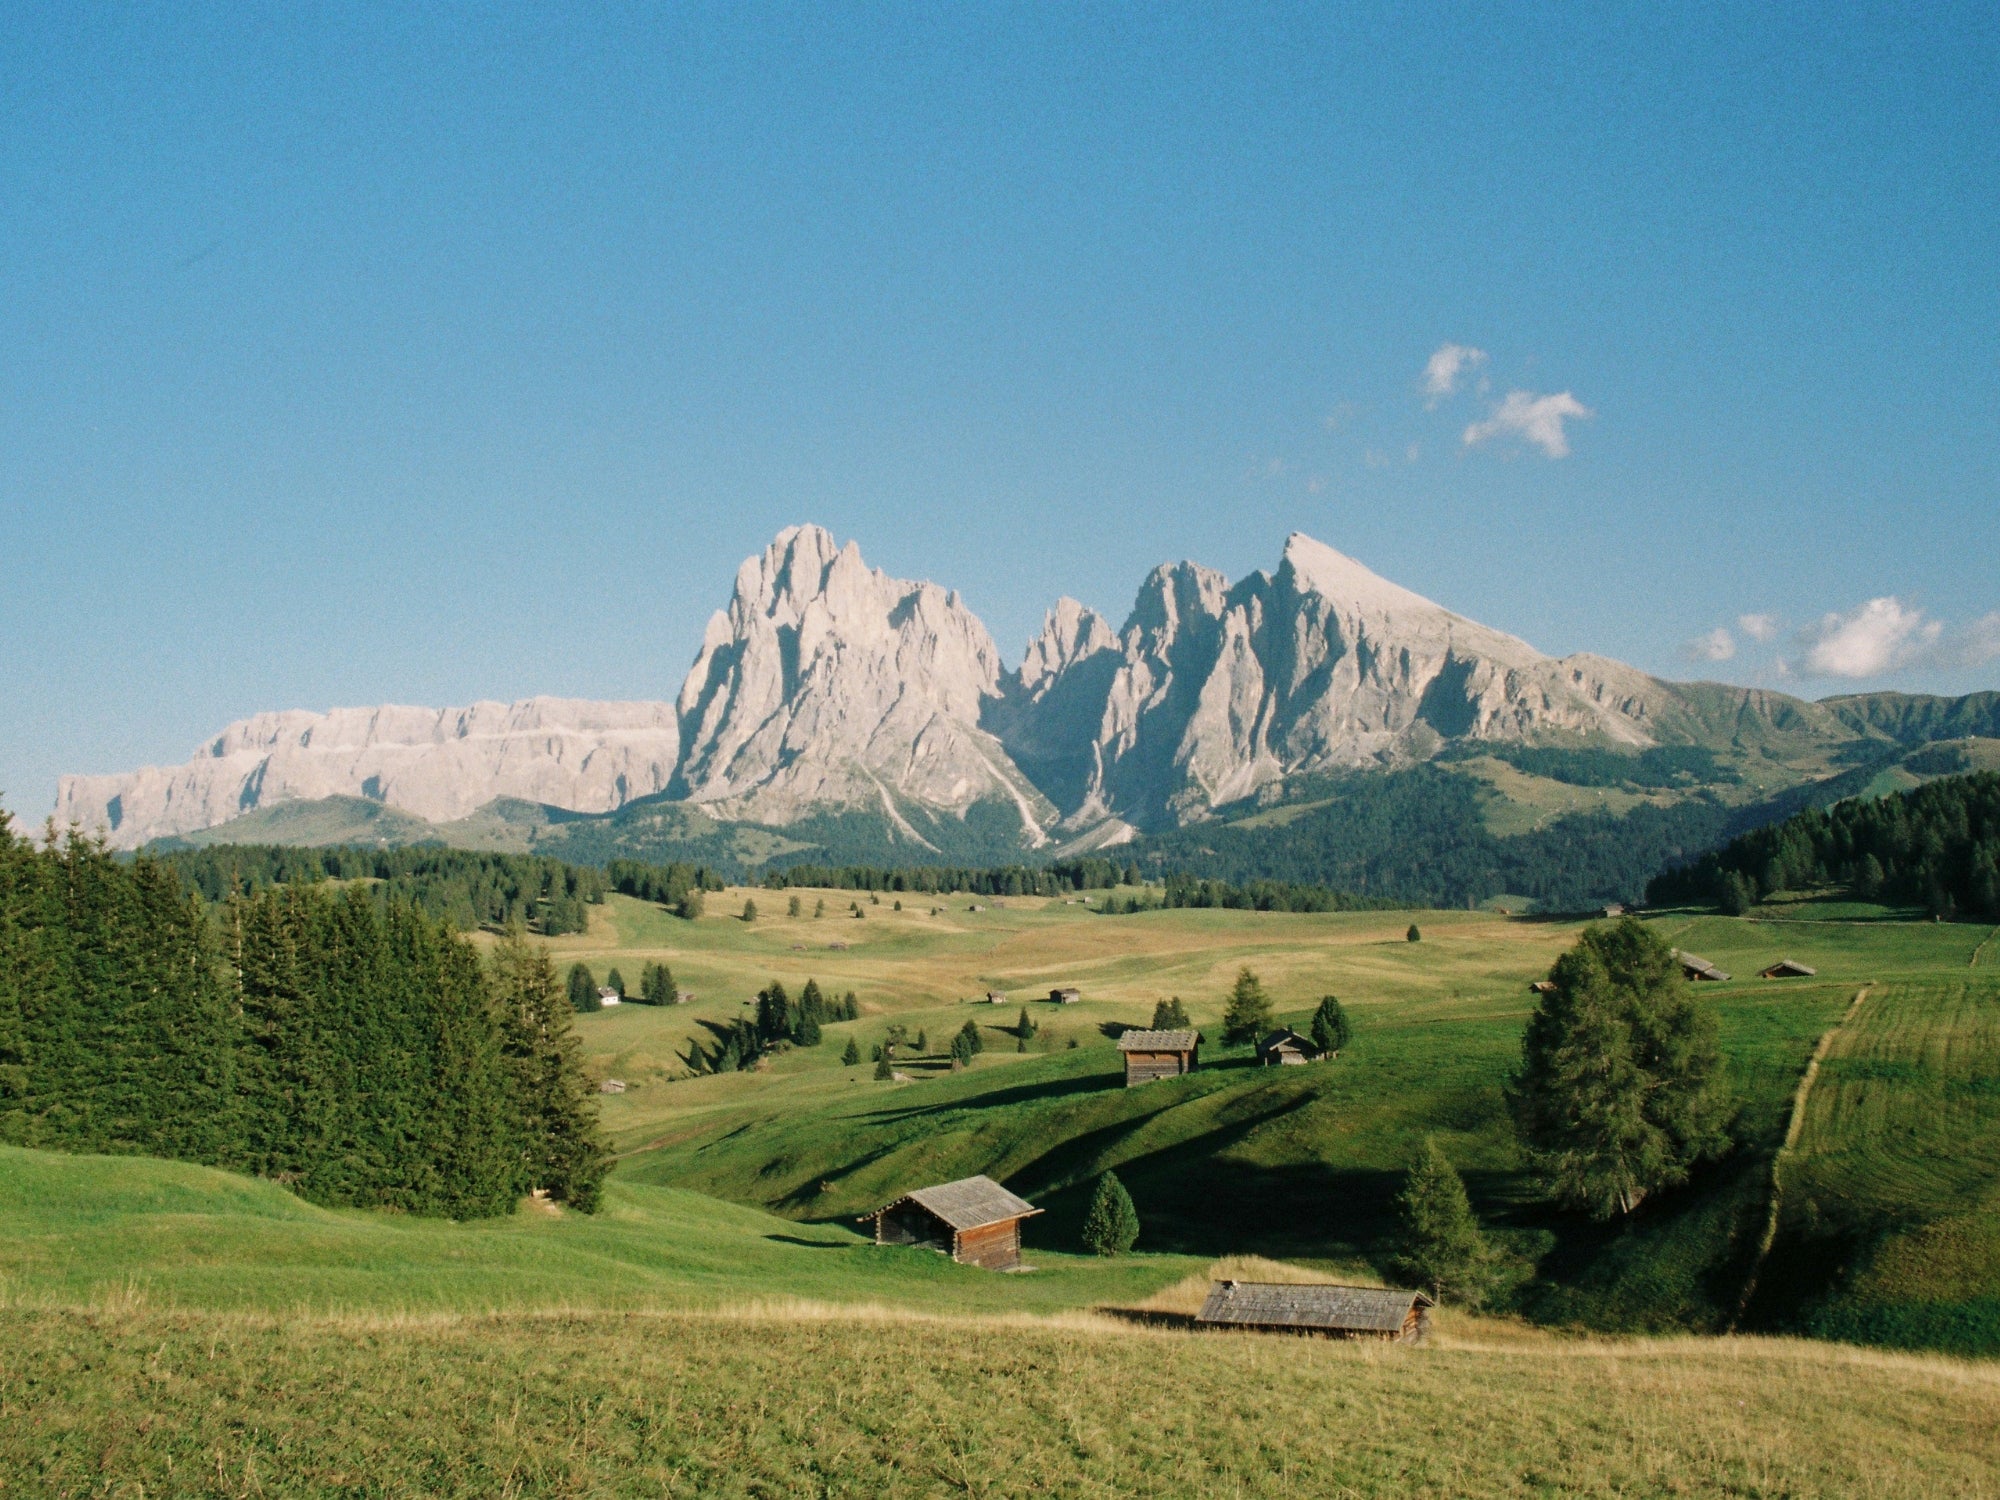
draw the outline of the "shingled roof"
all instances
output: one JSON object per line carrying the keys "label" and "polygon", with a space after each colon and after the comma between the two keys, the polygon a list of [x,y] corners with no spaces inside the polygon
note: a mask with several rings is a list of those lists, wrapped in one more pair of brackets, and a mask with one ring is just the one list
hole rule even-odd
{"label": "shingled roof", "polygon": [[1043,1212],[982,1174],[948,1183],[914,1190],[877,1211],[886,1212],[906,1202],[914,1202],[957,1230],[967,1230]]}
{"label": "shingled roof", "polygon": [[1672,949],[1673,955],[1687,976],[1694,979],[1714,981],[1729,981],[1731,975],[1703,957],[1683,950]]}
{"label": "shingled roof", "polygon": [[1432,1300],[1419,1291],[1318,1284],[1259,1283],[1228,1280],[1214,1283],[1196,1319],[1198,1323],[1259,1327],[1313,1329],[1352,1332],[1398,1333],[1414,1307],[1432,1307]]}
{"label": "shingled roof", "polygon": [[1173,1052],[1193,1051],[1201,1038],[1199,1031],[1192,1029],[1173,1030],[1127,1030],[1118,1037],[1117,1046],[1120,1051]]}

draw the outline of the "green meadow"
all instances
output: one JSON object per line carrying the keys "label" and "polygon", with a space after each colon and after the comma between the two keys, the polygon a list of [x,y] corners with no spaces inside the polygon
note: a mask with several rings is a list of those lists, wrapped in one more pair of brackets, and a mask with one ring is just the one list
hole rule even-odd
{"label": "green meadow", "polygon": [[[525,1204],[511,1217],[468,1224],[309,1206],[277,1185],[153,1159],[0,1152],[0,1481],[32,1494],[1266,1495],[1640,1493],[1994,1495],[2000,1466],[2000,1364],[1992,1304],[2000,1278],[2000,974],[1990,930],[1782,902],[1746,919],[1662,913],[1662,935],[1732,972],[1700,993],[1716,1007],[1737,1115],[1731,1154],[1614,1227],[1549,1212],[1523,1171],[1500,1093],[1540,977],[1582,924],[1475,913],[1400,913],[1304,915],[1182,910],[1108,916],[1060,900],[935,898],[799,893],[731,891],[694,922],[615,897],[555,953],[636,982],[645,962],[668,962],[693,1004],[619,1007],[576,1019],[593,1072],[627,1086],[600,1099],[619,1162],[594,1217]],[[1210,1276],[1384,1278],[1400,1173],[1427,1134],[1459,1165],[1505,1273],[1486,1314],[1444,1308],[1432,1344],[1414,1349],[1193,1331],[1185,1325]],[[1349,1008],[1355,1038],[1336,1060],[1266,1071],[1243,1049],[1210,1044],[1193,1076],[1125,1090],[1112,1035],[1176,994],[1213,1037],[1230,980],[1251,965],[1295,1025],[1329,992]],[[1027,1272],[1003,1276],[868,1242],[854,1217],[911,1187],[976,1171],[1000,1178],[1046,1210],[1026,1226]],[[694,1077],[684,1060],[770,979],[858,994],[863,1015],[753,1071]],[[1138,1254],[1105,1260],[1076,1253],[1085,1195],[1108,1168],[1131,1189],[1144,1225]],[[864,1056],[895,1024],[929,1042],[886,1083],[840,1058],[850,1036]],[[969,1018],[987,1043],[969,1069],[950,1068],[945,1045]],[[1755,971],[1786,956],[1815,967],[1812,979],[1761,981]],[[1070,1007],[1034,997],[1071,983],[1086,997]]]}

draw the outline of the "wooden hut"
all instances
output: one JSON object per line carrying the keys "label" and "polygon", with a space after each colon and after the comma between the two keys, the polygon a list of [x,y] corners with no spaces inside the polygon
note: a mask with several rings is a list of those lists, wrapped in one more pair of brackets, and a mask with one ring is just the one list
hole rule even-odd
{"label": "wooden hut", "polygon": [[1673,955],[1681,967],[1685,977],[1692,981],[1711,982],[1727,982],[1732,976],[1708,960],[1697,955],[1674,948]]}
{"label": "wooden hut", "polygon": [[1053,1003],[1062,1004],[1072,1004],[1079,1003],[1082,998],[1080,991],[1073,987],[1063,987],[1050,990],[1049,1000]]}
{"label": "wooden hut", "polygon": [[1528,987],[1532,993],[1539,995],[1546,995],[1555,993],[1558,987],[1554,981],[1549,979],[1540,979],[1542,980],[1531,981]]}
{"label": "wooden hut", "polygon": [[1816,977],[1816,971],[1813,967],[1788,959],[1784,959],[1773,964],[1760,972],[1760,978],[1771,979],[1793,977]]}
{"label": "wooden hut", "polygon": [[1010,1270],[1020,1266],[1020,1226],[1022,1219],[1043,1212],[982,1175],[913,1191],[868,1215],[861,1216],[861,1222],[872,1220],[877,1245],[917,1245],[932,1248],[960,1262],[996,1270]]}
{"label": "wooden hut", "polygon": [[1195,1321],[1200,1325],[1321,1334],[1340,1338],[1366,1338],[1412,1343],[1420,1341],[1428,1331],[1432,1299],[1419,1291],[1324,1284],[1284,1284],[1226,1280],[1214,1283]]}
{"label": "wooden hut", "polygon": [[1008,1001],[1008,997],[1004,992],[996,990],[990,990],[985,993],[984,1002],[994,1005],[1005,1005]]}
{"label": "wooden hut", "polygon": [[1301,1065],[1318,1060],[1321,1055],[1320,1049],[1307,1037],[1289,1028],[1281,1028],[1259,1040],[1255,1047],[1261,1065]]}
{"label": "wooden hut", "polygon": [[1201,1034],[1193,1029],[1165,1030],[1134,1030],[1126,1030],[1118,1039],[1117,1046],[1123,1056],[1126,1087],[1192,1072],[1196,1066]]}

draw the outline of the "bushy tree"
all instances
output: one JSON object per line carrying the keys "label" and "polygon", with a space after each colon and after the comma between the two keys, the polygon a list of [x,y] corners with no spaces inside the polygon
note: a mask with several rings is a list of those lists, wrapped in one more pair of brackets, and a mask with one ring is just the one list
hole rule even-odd
{"label": "bushy tree", "polygon": [[1327,1055],[1335,1055],[1347,1046],[1351,1035],[1349,1021],[1337,997],[1329,995],[1322,998],[1311,1021],[1310,1034],[1314,1045]]}
{"label": "bushy tree", "polygon": [[789,899],[787,913],[790,918],[799,918],[802,914],[802,905],[801,898],[796,894],[792,894]]}
{"label": "bushy tree", "polygon": [[656,1006],[672,1005],[678,1003],[678,987],[670,969],[664,963],[648,963],[642,973],[641,998],[645,1003]]}
{"label": "bushy tree", "polygon": [[1132,1248],[1140,1234],[1140,1224],[1133,1201],[1114,1172],[1106,1172],[1100,1179],[1086,1216],[1082,1231],[1082,1241],[1086,1249],[1095,1254],[1109,1256],[1123,1254]]}
{"label": "bushy tree", "polygon": [[1406,932],[1406,942],[1414,944],[1421,941],[1421,933],[1419,927],[1413,922],[1409,926]]}
{"label": "bushy tree", "polygon": [[580,1013],[589,1013],[598,1011],[602,1008],[596,981],[589,966],[581,961],[572,964],[567,975],[567,996],[573,1010]]}
{"label": "bushy tree", "polygon": [[1492,1256],[1469,1203],[1462,1180],[1434,1139],[1427,1138],[1396,1201],[1399,1232],[1396,1262],[1398,1270],[1441,1302],[1449,1297],[1475,1307],[1484,1295]]}
{"label": "bushy tree", "polygon": [[1154,1030],[1175,1030],[1188,1029],[1192,1024],[1181,998],[1175,995],[1172,999],[1157,1001],[1150,1028]]}
{"label": "bushy tree", "polygon": [[1240,969],[1225,1010],[1222,1040],[1233,1043],[1255,1040],[1269,1031],[1273,1024],[1273,1004],[1256,974],[1247,966]]}
{"label": "bushy tree", "polygon": [[745,901],[741,916],[741,920],[746,923],[754,923],[758,916],[758,910],[753,897]]}
{"label": "bushy tree", "polygon": [[886,1051],[877,1061],[873,1076],[876,1081],[892,1081],[894,1074],[891,1060]]}
{"label": "bushy tree", "polygon": [[975,1055],[985,1049],[979,1026],[975,1021],[969,1019],[960,1028],[959,1035],[965,1039],[970,1052]]}
{"label": "bushy tree", "polygon": [[704,894],[698,886],[688,890],[680,897],[675,907],[676,914],[682,919],[692,921],[698,919],[703,915],[705,903]]}
{"label": "bushy tree", "polygon": [[1523,1037],[1521,1066],[1509,1083],[1508,1098],[1520,1137],[1553,1197],[1602,1219],[1632,1212],[1651,1192],[1683,1182],[1694,1163],[1720,1150],[1727,1116],[1714,1014],[1688,986],[1669,947],[1645,925],[1629,916],[1613,924],[1590,927],[1550,971],[1555,988],[1542,997]]}

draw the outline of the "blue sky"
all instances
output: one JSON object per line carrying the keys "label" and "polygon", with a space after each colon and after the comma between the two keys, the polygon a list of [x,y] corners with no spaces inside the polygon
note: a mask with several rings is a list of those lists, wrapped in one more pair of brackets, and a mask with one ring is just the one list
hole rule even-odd
{"label": "blue sky", "polygon": [[[1275,563],[1285,533],[1302,528],[1403,584],[1555,652],[1590,648],[1663,673],[1775,684],[1813,696],[1875,685],[1958,692],[2000,683],[2000,27],[1993,7],[722,7],[710,8],[42,7],[20,3],[0,41],[0,797],[38,821],[59,774],[176,761],[226,721],[260,709],[528,696],[671,697],[740,560],[794,520],[823,522],[885,569],[959,587],[1012,658],[1059,593],[1121,616],[1151,565],[1188,556],[1236,574]],[[1462,349],[1448,392],[1425,373],[1446,345]]]}

